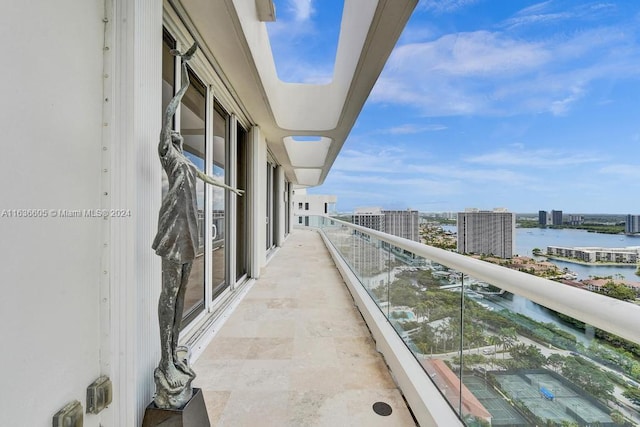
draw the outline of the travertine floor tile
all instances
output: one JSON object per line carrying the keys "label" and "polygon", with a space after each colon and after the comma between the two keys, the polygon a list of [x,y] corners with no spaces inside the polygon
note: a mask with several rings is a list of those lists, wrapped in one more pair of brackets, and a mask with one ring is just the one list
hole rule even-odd
{"label": "travertine floor tile", "polygon": [[[198,376],[193,385],[202,389],[212,426],[384,426],[401,427],[415,424],[381,357],[369,332],[319,235],[309,230],[295,230],[261,273],[260,277],[193,366]],[[379,400],[392,405],[393,413],[386,418],[375,414],[371,406]]]}

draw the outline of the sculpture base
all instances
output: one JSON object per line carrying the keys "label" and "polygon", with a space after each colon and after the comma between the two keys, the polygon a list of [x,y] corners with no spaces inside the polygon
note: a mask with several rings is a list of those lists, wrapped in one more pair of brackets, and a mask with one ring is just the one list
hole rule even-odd
{"label": "sculpture base", "polygon": [[158,426],[167,427],[210,427],[210,424],[202,392],[200,388],[194,388],[192,398],[180,409],[164,409],[158,408],[153,402],[147,406],[143,420],[142,427],[154,427]]}

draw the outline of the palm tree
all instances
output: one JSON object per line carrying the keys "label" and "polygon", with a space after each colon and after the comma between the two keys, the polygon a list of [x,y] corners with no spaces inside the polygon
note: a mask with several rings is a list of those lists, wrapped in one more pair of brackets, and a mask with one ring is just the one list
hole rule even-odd
{"label": "palm tree", "polygon": [[419,321],[420,317],[424,317],[428,311],[428,307],[427,306],[424,302],[420,302],[414,308],[415,314]]}
{"label": "palm tree", "polygon": [[490,335],[488,338],[489,345],[490,344],[494,346],[494,351],[492,357],[492,364],[495,370],[495,359],[497,351],[497,346],[502,343],[502,342],[501,338],[497,335]]}
{"label": "palm tree", "polygon": [[515,343],[517,338],[517,334],[514,327],[510,327],[508,328],[500,328],[500,334],[501,342],[503,349],[503,360],[505,357],[505,350],[509,350]]}

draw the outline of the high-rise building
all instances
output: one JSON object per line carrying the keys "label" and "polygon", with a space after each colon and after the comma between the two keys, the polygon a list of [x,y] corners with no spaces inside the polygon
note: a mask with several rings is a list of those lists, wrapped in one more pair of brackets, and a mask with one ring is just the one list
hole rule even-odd
{"label": "high-rise building", "polygon": [[359,225],[376,230],[415,241],[420,242],[419,231],[419,211],[410,209],[404,210],[383,210],[378,207],[362,207],[355,209],[352,218],[354,224]]}
{"label": "high-rise building", "polygon": [[381,208],[377,207],[362,207],[360,208],[356,208],[352,217],[352,221],[354,224],[373,229],[379,231],[385,232],[385,226],[384,215]]}
{"label": "high-rise building", "polygon": [[553,210],[549,212],[540,210],[538,214],[538,221],[539,225],[563,225],[563,212],[560,210]]}
{"label": "high-rise building", "polygon": [[491,211],[483,211],[476,209],[466,209],[465,212],[459,212],[457,216],[457,227],[458,229],[457,252],[462,253],[485,254],[503,258],[511,258],[513,255],[513,250],[515,246],[515,214],[502,208]]}
{"label": "high-rise building", "polygon": [[629,234],[633,234],[640,233],[640,215],[632,215],[630,214],[626,216],[625,227],[625,233]]}
{"label": "high-rise building", "polygon": [[383,210],[385,230],[386,233],[418,242],[420,241],[419,232],[419,214],[417,210],[406,209],[408,210]]}
{"label": "high-rise building", "polygon": [[548,213],[549,212],[540,210],[538,214],[539,216],[539,222],[538,220],[539,225],[547,225],[548,217]]}

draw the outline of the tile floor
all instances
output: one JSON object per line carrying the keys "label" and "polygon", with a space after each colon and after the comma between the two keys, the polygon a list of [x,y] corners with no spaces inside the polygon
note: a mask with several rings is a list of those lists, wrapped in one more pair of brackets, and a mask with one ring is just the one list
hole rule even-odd
{"label": "tile floor", "polygon": [[[198,376],[193,386],[202,388],[212,426],[416,426],[381,357],[377,352],[370,334],[319,235],[312,230],[294,230],[278,252],[262,272],[260,277],[193,366]],[[394,409],[390,416],[380,416],[373,411],[372,405],[379,401],[387,402]]]}

